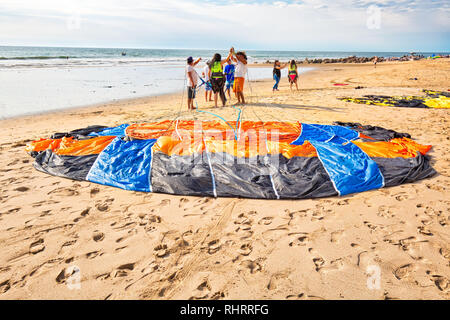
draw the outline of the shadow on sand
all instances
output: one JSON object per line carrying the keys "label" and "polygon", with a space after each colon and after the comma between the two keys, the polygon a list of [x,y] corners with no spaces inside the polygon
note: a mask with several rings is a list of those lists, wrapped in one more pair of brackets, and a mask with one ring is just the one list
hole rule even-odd
{"label": "shadow on sand", "polygon": [[295,105],[291,104],[268,103],[250,103],[247,105],[254,107],[276,108],[287,109],[308,110],[315,110],[330,111],[339,112],[343,110],[343,108],[324,107],[320,106]]}

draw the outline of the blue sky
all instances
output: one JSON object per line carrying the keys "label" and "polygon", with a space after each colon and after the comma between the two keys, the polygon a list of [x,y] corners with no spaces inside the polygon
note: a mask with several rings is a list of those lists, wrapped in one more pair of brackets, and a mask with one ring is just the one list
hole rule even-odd
{"label": "blue sky", "polygon": [[0,45],[82,46],[97,47],[174,48],[210,48],[219,49],[231,46],[248,49],[286,50],[365,51],[450,51],[450,0],[382,0],[378,1],[358,0],[290,0],[273,1],[265,0],[233,0],[229,1],[221,0],[157,0],[92,0],[0,0]]}

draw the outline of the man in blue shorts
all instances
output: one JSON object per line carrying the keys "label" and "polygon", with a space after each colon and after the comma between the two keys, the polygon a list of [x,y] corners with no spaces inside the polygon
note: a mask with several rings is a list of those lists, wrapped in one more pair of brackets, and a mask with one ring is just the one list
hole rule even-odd
{"label": "man in blue shorts", "polygon": [[229,92],[228,93],[229,98],[231,99],[231,88],[233,87],[234,83],[235,66],[232,62],[231,60],[228,60],[226,67],[225,65],[224,73],[226,76],[225,93]]}

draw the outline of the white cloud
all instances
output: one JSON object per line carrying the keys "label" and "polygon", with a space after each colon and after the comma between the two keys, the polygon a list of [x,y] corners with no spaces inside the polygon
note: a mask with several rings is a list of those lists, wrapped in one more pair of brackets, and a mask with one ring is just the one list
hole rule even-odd
{"label": "white cloud", "polygon": [[[1,0],[0,5],[0,40],[5,44],[118,46],[161,47],[185,47],[222,48],[233,44],[252,48],[314,50],[338,49],[359,50],[376,48],[385,49],[407,45],[404,34],[411,35],[417,33],[417,42],[431,41],[436,30],[448,35],[450,29],[448,1],[382,0],[378,1],[362,0],[336,0],[332,2],[323,0],[273,1],[229,1],[167,0],[163,1],[121,0],[74,1],[68,0]],[[373,3],[382,9],[382,28],[378,30],[368,30],[366,8]],[[67,29],[67,21],[74,15],[80,15],[80,29]]]}

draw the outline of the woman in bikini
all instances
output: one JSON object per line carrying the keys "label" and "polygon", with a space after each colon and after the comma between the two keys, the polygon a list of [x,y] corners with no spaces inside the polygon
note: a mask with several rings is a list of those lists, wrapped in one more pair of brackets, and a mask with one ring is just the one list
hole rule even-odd
{"label": "woman in bikini", "polygon": [[299,90],[297,81],[298,79],[298,69],[295,60],[292,60],[289,65],[288,80],[289,78],[290,86],[291,91],[292,89],[293,84],[295,84],[297,91]]}

